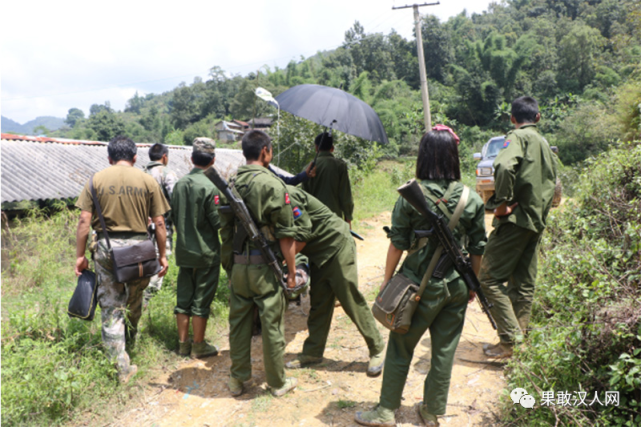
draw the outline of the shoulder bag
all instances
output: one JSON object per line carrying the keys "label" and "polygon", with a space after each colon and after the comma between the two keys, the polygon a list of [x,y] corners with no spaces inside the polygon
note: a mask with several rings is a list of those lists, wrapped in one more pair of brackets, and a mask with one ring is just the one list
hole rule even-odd
{"label": "shoulder bag", "polygon": [[[421,298],[423,292],[433,274],[443,249],[440,244],[436,249],[421,282],[420,287],[410,279],[401,273],[394,275],[376,297],[372,310],[375,319],[388,329],[399,334],[405,334],[409,331],[412,318]],[[455,228],[466,205],[470,189],[465,185],[462,195],[450,220],[448,226],[451,231]],[[443,197],[447,199],[447,195]]]}
{"label": "shoulder bag", "polygon": [[93,184],[93,176],[90,180],[90,188],[110,255],[113,263],[113,271],[118,283],[123,283],[153,276],[162,270],[157,258],[155,246],[151,240],[145,240],[135,245],[122,247],[116,247],[112,248],[110,242],[101,208]]}

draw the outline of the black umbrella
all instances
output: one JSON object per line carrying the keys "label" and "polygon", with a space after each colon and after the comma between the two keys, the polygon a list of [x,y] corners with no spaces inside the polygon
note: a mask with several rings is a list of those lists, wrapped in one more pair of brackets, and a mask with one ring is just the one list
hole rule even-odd
{"label": "black umbrella", "polygon": [[293,87],[275,97],[281,109],[297,116],[336,130],[368,140],[387,144],[388,140],[380,119],[377,114],[368,104],[352,95],[336,88],[312,84],[304,84]]}

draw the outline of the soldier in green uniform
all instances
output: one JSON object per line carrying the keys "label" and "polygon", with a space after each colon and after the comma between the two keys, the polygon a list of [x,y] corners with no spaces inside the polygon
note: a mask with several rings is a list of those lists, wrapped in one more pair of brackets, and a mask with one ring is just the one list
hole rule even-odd
{"label": "soldier in green uniform", "polygon": [[[175,184],[178,180],[177,175],[171,170],[167,166],[169,162],[169,150],[167,146],[160,143],[156,143],[150,147],[148,154],[150,159],[149,163],[143,169],[152,176],[158,183],[168,203],[171,203],[171,198]],[[149,301],[162,287],[163,278],[156,275],[151,278],[148,286],[144,292],[143,306],[146,307]],[[172,252],[173,222],[169,213],[165,215],[165,225],[167,233],[166,244],[166,254],[168,258]]]}
{"label": "soldier in green uniform", "polygon": [[323,203],[340,218],[345,220],[351,225],[354,206],[351,192],[351,188],[347,165],[343,160],[334,157],[333,137],[327,133],[322,133],[316,137],[315,141],[316,149],[319,153],[316,163],[316,178],[303,182],[302,186],[304,190],[315,197]]}
{"label": "soldier in green uniform", "polygon": [[[445,414],[454,357],[463,327],[468,300],[474,297],[452,265],[444,274],[442,279],[431,277],[421,297],[409,330],[405,335],[390,331],[379,404],[373,411],[356,413],[355,422],[369,426],[395,426],[394,411],[400,407],[404,387],[415,348],[425,332],[429,329],[431,342],[431,366],[425,382],[423,402],[418,405],[419,416],[426,426],[438,426],[437,415]],[[460,170],[457,144],[459,139],[450,128],[438,124],[422,138],[417,159],[416,174],[431,210],[450,218],[463,195],[464,187],[460,182]],[[403,197],[398,198],[392,214],[392,227],[388,235],[391,241],[389,246],[382,289],[392,277],[404,251],[409,251],[399,271],[415,283],[421,283],[439,243],[436,237],[416,239],[413,230],[426,230],[430,228],[428,220],[417,212]],[[484,205],[479,195],[470,192],[458,224],[452,232],[457,241],[466,241],[465,247],[470,255],[474,271],[478,273],[486,241],[484,218]]]}
{"label": "soldier in green uniform", "polygon": [[[132,246],[147,238],[147,223],[150,216],[156,227],[155,233],[158,244],[159,259],[162,269],[158,274],[162,277],[166,273],[168,264],[165,253],[165,228],[163,216],[169,211],[169,206],[156,181],[149,175],[134,167],[137,149],[135,143],[128,138],[120,136],[110,141],[108,147],[109,162],[112,166],[95,174],[93,178],[93,185],[102,211],[112,247]],[[89,266],[85,253],[90,225],[96,233],[97,242],[92,247],[98,287],[97,296],[101,311],[103,345],[116,365],[120,381],[125,384],[137,371],[137,365],[131,365],[126,346],[134,343],[137,325],[141,316],[143,291],[148,286],[149,278],[138,279],[127,283],[118,283],[113,270],[113,265],[88,182],[75,205],[82,210],[77,229],[75,274],[79,275]]]}
{"label": "soldier in green uniform", "polygon": [[[553,153],[547,142],[539,133],[536,126],[540,118],[537,101],[530,97],[520,97],[512,102],[511,120],[516,129],[506,135],[504,147],[495,160],[495,195],[488,201],[487,206],[494,209],[495,218],[493,223],[494,229],[490,235],[479,278],[483,290],[492,306],[491,313],[497,324],[500,343],[493,345],[484,345],[484,352],[489,357],[506,358],[512,355],[514,343],[520,340],[526,331],[529,322],[537,269],[537,254],[540,240],[553,199],[556,180],[556,167]],[[502,285],[509,281],[509,286]]]}
{"label": "soldier in green uniform", "polygon": [[345,312],[354,323],[365,340],[369,349],[370,360],[366,375],[375,376],[380,374],[383,366],[385,344],[376,326],[375,320],[365,299],[358,289],[358,275],[356,259],[356,246],[350,232],[348,224],[337,216],[319,200],[296,187],[288,186],[294,217],[294,223],[299,231],[296,240],[303,243],[297,243],[297,250],[309,258],[311,269],[310,299],[311,307],[308,319],[309,336],[305,341],[302,353],[293,361],[287,363],[286,367],[292,369],[321,362],[331,325],[335,298],[340,302]]}
{"label": "soldier in green uniform", "polygon": [[[174,310],[177,321],[180,355],[190,355],[195,358],[212,356],[218,354],[218,349],[204,340],[205,332],[211,304],[214,298],[218,283],[220,271],[220,244],[218,233],[220,226],[220,219],[218,214],[219,194],[213,183],[204,175],[204,171],[215,163],[215,142],[207,138],[197,139],[193,143],[192,161],[194,168],[176,183],[171,203],[177,234],[175,256],[179,271],[177,281],[177,304]],[[193,343],[189,340],[189,330],[190,318],[194,334]]]}
{"label": "soldier in green uniform", "polygon": [[[283,357],[286,344],[283,319],[287,303],[286,296],[279,280],[266,263],[257,246],[244,236],[242,226],[233,216],[225,214],[222,218],[222,263],[231,278],[230,312],[229,316],[231,372],[229,386],[232,396],[238,396],[244,392],[244,382],[251,380],[251,344],[254,304],[258,307],[262,328],[263,359],[267,382],[273,395],[279,397],[296,387],[296,378],[286,378]],[[267,169],[273,156],[271,140],[263,131],[251,130],[245,134],[242,140],[243,153],[248,165],[241,166],[231,183],[242,198],[256,223],[267,239],[273,242],[272,248],[277,257],[287,262],[287,283],[292,289],[295,285],[296,272],[293,218],[290,198],[284,183]]]}

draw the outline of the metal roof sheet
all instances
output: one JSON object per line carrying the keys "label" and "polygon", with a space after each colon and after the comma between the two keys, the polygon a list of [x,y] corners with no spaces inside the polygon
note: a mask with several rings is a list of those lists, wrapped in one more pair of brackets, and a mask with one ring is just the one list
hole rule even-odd
{"label": "metal roof sheet", "polygon": [[[107,143],[96,141],[85,141],[6,134],[0,134],[1,203],[27,200],[56,199],[77,197],[85,184],[93,174],[109,166],[107,150]],[[215,168],[226,178],[235,173],[238,167],[246,163],[241,150],[216,149],[216,157]],[[192,169],[191,158],[192,148],[183,146],[169,146],[169,166],[180,178]],[[149,162],[148,151],[152,144],[137,144],[137,160],[135,167],[140,169]]]}

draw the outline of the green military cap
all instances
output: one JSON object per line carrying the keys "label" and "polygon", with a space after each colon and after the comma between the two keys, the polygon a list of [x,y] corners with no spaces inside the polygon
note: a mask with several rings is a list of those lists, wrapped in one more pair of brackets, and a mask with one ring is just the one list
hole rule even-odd
{"label": "green military cap", "polygon": [[199,152],[211,154],[215,154],[215,142],[213,139],[205,137],[196,137],[193,142],[193,152]]}

